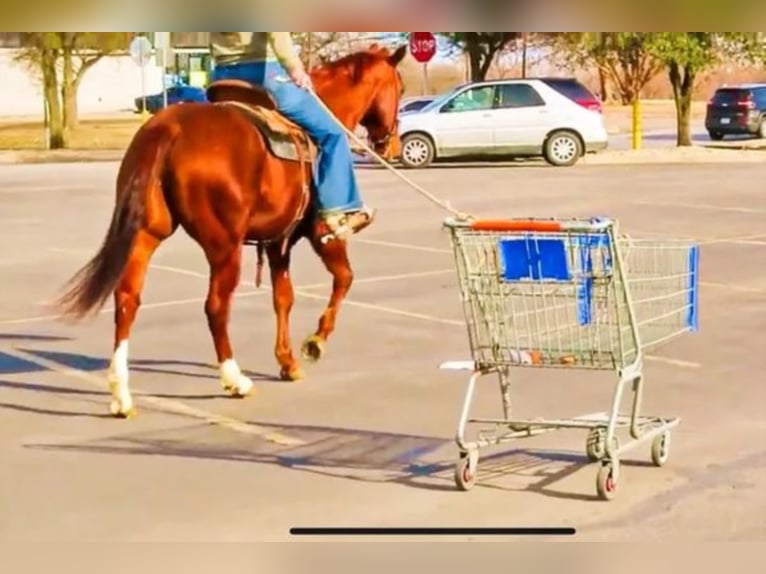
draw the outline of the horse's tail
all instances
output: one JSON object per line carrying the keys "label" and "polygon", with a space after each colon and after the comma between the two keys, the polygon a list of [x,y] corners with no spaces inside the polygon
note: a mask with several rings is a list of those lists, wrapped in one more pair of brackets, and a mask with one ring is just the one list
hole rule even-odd
{"label": "horse's tail", "polygon": [[[121,278],[128,261],[135,237],[144,223],[147,191],[159,179],[167,151],[173,138],[169,130],[156,126],[147,130],[133,141],[126,155],[132,155],[129,165],[134,166],[133,172],[125,177],[118,177],[118,188],[111,223],[101,246],[96,255],[75,274],[65,285],[66,291],[58,300],[56,305],[63,316],[80,319],[101,309]],[[125,159],[121,171],[125,168]]]}

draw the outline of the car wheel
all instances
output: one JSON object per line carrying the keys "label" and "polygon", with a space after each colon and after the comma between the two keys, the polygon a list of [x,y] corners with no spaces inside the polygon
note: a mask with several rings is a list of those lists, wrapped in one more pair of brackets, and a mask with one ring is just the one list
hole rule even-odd
{"label": "car wheel", "polygon": [[403,165],[408,168],[422,168],[427,166],[433,161],[435,154],[434,146],[429,137],[422,134],[412,134],[406,136],[402,139],[401,150],[401,160]]}
{"label": "car wheel", "polygon": [[758,137],[762,139],[766,139],[766,116],[765,116],[761,118],[761,121],[759,125],[758,133]]}
{"label": "car wheel", "polygon": [[559,131],[551,134],[545,142],[543,151],[545,160],[552,165],[557,166],[571,166],[575,164],[583,154],[583,147],[578,136],[572,132],[566,131]]}
{"label": "car wheel", "polygon": [[723,133],[717,132],[712,131],[708,133],[712,141],[721,141],[724,137]]}

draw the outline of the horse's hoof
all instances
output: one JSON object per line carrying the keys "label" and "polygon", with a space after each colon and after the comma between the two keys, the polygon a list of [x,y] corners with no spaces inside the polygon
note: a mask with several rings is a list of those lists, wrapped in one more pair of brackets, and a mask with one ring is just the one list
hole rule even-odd
{"label": "horse's hoof", "polygon": [[222,384],[224,391],[234,398],[244,398],[249,396],[253,393],[254,386],[251,380],[247,377],[240,375],[235,383],[223,381]]}
{"label": "horse's hoof", "polygon": [[123,419],[129,419],[133,418],[137,415],[137,411],[134,405],[130,405],[126,408],[121,402],[116,400],[112,400],[110,404],[110,413],[114,418]]}
{"label": "horse's hoof", "polygon": [[283,368],[280,373],[280,377],[282,381],[295,382],[302,380],[306,377],[305,373],[300,367],[294,367],[290,369]]}
{"label": "horse's hoof", "polygon": [[325,342],[319,335],[310,335],[303,343],[301,350],[302,356],[306,361],[317,362],[324,356],[325,350]]}

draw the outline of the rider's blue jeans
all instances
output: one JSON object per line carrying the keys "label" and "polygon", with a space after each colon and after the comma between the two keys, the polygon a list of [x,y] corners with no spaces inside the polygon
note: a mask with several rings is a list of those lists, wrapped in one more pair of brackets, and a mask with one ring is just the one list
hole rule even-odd
{"label": "rider's blue jeans", "polygon": [[318,159],[314,173],[314,181],[320,213],[357,211],[363,207],[355,175],[352,154],[345,134],[335,121],[321,106],[309,92],[297,86],[290,78],[283,66],[275,62],[243,63],[216,67],[212,74],[212,80],[227,79],[237,79],[251,82],[261,86],[268,90],[275,99],[282,114],[304,128],[319,148]]}

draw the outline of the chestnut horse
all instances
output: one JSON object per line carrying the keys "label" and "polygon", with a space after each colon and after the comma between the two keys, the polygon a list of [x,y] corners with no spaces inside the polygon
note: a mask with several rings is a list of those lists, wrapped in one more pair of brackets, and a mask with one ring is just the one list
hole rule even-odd
{"label": "chestnut horse", "polygon": [[[241,83],[222,81],[208,87],[211,102],[169,106],[152,117],[135,134],[120,165],[116,183],[116,201],[109,229],[98,253],[68,281],[67,290],[57,302],[63,316],[78,320],[102,308],[113,293],[115,326],[113,352],[108,377],[112,398],[109,411],[116,417],[128,417],[135,412],[129,385],[128,341],[137,313],[149,261],[158,246],[181,226],[203,251],[211,269],[205,310],[216,353],[222,388],[232,396],[243,397],[251,393],[254,383],[242,373],[234,356],[228,330],[232,296],[240,280],[243,249],[246,244],[258,244],[258,280],[264,251],[268,257],[277,325],[275,352],[282,380],[298,380],[304,376],[291,348],[288,319],[295,298],[289,272],[291,250],[300,239],[306,238],[333,278],[332,295],[315,332],[302,345],[304,359],[318,361],[334,328],[339,307],[351,287],[353,275],[344,239],[325,241],[328,229],[316,216],[315,199],[310,189],[313,147],[304,132],[278,114],[265,90]],[[397,67],[407,52],[404,45],[393,53],[375,46],[311,70],[316,93],[350,131],[363,124],[377,153],[385,156],[396,136],[398,112],[403,86]]]}

